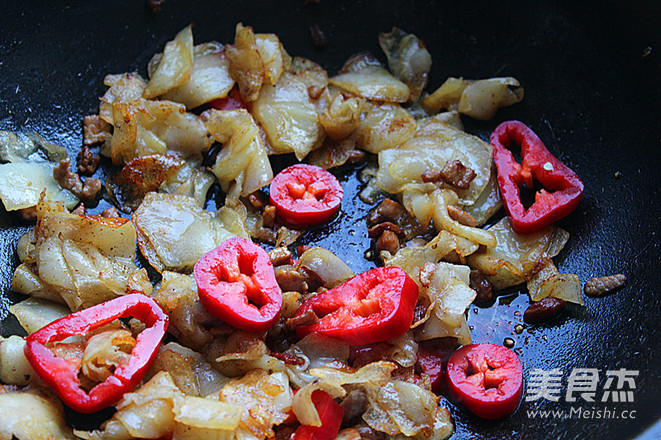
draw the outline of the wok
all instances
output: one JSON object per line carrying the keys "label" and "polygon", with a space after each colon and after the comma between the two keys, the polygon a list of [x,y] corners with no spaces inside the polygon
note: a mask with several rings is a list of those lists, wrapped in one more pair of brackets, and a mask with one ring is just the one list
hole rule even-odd
{"label": "wok", "polygon": [[[528,327],[521,335],[512,332],[528,302],[526,296],[513,291],[498,298],[494,307],[468,311],[475,341],[502,343],[505,336],[513,337],[528,380],[532,369],[564,371],[562,391],[558,403],[543,399],[524,403],[514,417],[498,422],[482,422],[447,401],[456,423],[455,439],[470,438],[652,439],[661,437],[661,372],[656,363],[661,360],[661,340],[658,336],[661,307],[658,216],[661,212],[661,125],[659,121],[661,64],[661,5],[656,1],[617,2],[525,1],[415,2],[392,0],[379,2],[285,1],[165,1],[159,14],[149,12],[142,1],[5,2],[0,21],[0,129],[34,131],[66,147],[73,158],[82,142],[81,118],[97,111],[104,74],[137,70],[144,73],[147,62],[178,30],[193,21],[196,41],[232,42],[235,22],[253,26],[259,32],[276,32],[290,53],[311,58],[333,73],[355,52],[368,50],[381,56],[376,35],[397,26],[420,36],[434,58],[428,89],[433,90],[449,76],[472,78],[515,76],[525,86],[526,96],[522,103],[500,111],[494,120],[484,123],[465,120],[467,130],[485,139],[500,121],[522,119],[538,133],[549,149],[581,176],[587,189],[578,210],[559,224],[571,233],[570,243],[556,261],[562,272],[578,274],[581,279],[624,272],[629,280],[621,291],[601,299],[586,299],[586,307],[572,307],[553,324]],[[342,216],[328,228],[307,233],[303,240],[318,243],[341,255],[357,273],[375,265],[362,257],[370,245],[363,219],[370,207],[354,200],[357,189],[354,168],[341,171],[347,190]],[[633,403],[566,402],[567,378],[573,368],[598,368],[602,390],[606,370],[638,370]],[[15,242],[27,228],[15,215],[2,210],[1,269],[2,296],[0,318],[6,318],[8,305],[20,299],[8,286],[16,261]],[[527,410],[570,410],[579,407],[635,411],[635,419],[534,418]],[[329,39],[326,48],[316,49],[310,41],[309,26],[317,23]],[[0,325],[3,336],[19,331],[11,316]],[[80,425],[95,423],[92,418],[69,414],[71,422]]]}

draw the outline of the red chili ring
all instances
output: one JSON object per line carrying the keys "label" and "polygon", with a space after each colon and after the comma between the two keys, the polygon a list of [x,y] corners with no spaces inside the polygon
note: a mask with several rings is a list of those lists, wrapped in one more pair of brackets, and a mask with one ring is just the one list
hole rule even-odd
{"label": "red chili ring", "polygon": [[298,164],[286,168],[275,176],[270,185],[270,202],[275,206],[278,217],[285,222],[292,225],[309,226],[324,223],[331,219],[340,207],[343,195],[343,188],[337,179],[332,174],[320,167],[306,164]]}
{"label": "red chili ring", "polygon": [[447,366],[447,383],[449,391],[454,399],[465,406],[470,412],[484,419],[498,419],[506,417],[514,413],[517,409],[522,396],[523,382],[523,374],[521,364],[516,354],[512,351],[502,346],[490,343],[482,343],[462,347],[449,358]]}
{"label": "red chili ring", "polygon": [[197,283],[200,300],[210,313],[235,327],[248,331],[259,332],[268,330],[278,318],[282,303],[282,292],[276,281],[273,266],[267,253],[259,246],[244,238],[231,238],[213,250],[204,255],[194,266],[194,276]]}

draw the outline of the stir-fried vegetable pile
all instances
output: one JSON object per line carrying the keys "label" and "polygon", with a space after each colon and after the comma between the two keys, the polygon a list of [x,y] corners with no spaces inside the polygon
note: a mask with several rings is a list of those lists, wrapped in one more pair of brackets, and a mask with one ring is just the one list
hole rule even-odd
{"label": "stir-fried vegetable pile", "polygon": [[[191,25],[180,32],[148,63],[148,80],[135,72],[107,75],[98,114],[85,117],[84,146],[74,173],[64,150],[33,134],[0,132],[0,196],[6,208],[37,222],[18,242],[19,263],[12,280],[12,290],[30,296],[10,309],[28,334],[0,340],[0,436],[24,438],[141,439],[148,438],[261,440],[266,438],[327,439],[393,438],[444,439],[454,431],[450,412],[439,404],[446,360],[457,347],[473,344],[464,312],[482,291],[526,284],[533,302],[549,297],[582,304],[577,275],[560,274],[551,260],[566,244],[569,234],[546,221],[516,233],[509,218],[489,222],[502,206],[504,170],[495,166],[493,145],[463,131],[460,115],[487,121],[501,108],[523,100],[523,88],[513,77],[476,80],[449,78],[431,95],[425,91],[432,60],[422,40],[398,29],[378,37],[389,66],[366,54],[354,55],[334,77],[311,60],[290,56],[275,34],[256,34],[252,28],[238,24],[234,44],[194,43]],[[360,197],[376,206],[364,226],[374,240],[374,256],[384,266],[356,275],[348,263],[322,247],[292,246],[303,229],[332,222],[344,193],[332,170],[344,164],[362,167],[364,186]],[[557,161],[543,146],[507,171],[515,188],[538,179],[549,192],[556,191]],[[62,403],[84,413],[111,406],[117,411],[95,431],[73,430],[65,424]],[[517,408],[521,379],[510,378],[506,409],[489,407],[484,414],[506,416]],[[270,156],[289,153],[309,165],[289,167],[274,179]],[[97,146],[113,170],[103,185],[91,176],[98,165]],[[91,207],[101,194],[116,206],[100,215],[87,215],[81,201]],[[214,184],[225,194],[224,205],[215,211],[205,209],[207,195]],[[500,370],[520,375],[521,368],[512,352],[498,355],[514,365]],[[541,190],[535,209],[553,208],[550,194]],[[489,374],[485,360],[460,374]],[[512,140],[524,144],[531,139],[512,132]]]}

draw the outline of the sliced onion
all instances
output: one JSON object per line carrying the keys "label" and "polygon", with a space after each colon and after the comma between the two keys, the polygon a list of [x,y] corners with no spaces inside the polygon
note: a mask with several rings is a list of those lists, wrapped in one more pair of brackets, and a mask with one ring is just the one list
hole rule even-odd
{"label": "sliced onion", "polygon": [[[23,287],[27,290],[20,292],[48,296],[52,292],[57,292],[72,310],[88,307],[106,301],[124,293],[130,276],[139,270],[135,264],[135,246],[136,232],[132,224],[125,219],[69,214],[63,206],[42,201],[37,206],[38,223],[34,231],[35,249],[35,261],[28,271],[21,269],[13,287],[19,288]],[[38,275],[39,280],[31,279],[30,274]]]}
{"label": "sliced onion", "polygon": [[430,54],[425,47],[424,43],[412,34],[408,34],[395,26],[390,33],[379,33],[379,44],[387,57],[390,70],[397,78],[407,84],[411,92],[410,100],[416,100],[426,85],[430,68],[431,70],[432,59]]}
{"label": "sliced onion", "polygon": [[[347,368],[336,368],[331,365],[312,369],[311,368],[309,373],[323,381],[331,382],[343,385],[370,384],[376,386],[383,386],[390,380],[391,374],[397,367],[395,363],[384,361],[376,361],[365,365],[358,370],[354,372]],[[416,353],[417,351],[417,343],[416,345]]]}
{"label": "sliced onion", "polygon": [[316,108],[309,96],[307,84],[295,74],[286,71],[275,85],[264,85],[251,110],[255,118],[263,128],[273,153],[277,154],[294,153],[298,160],[302,160],[309,152],[321,146],[325,135],[323,128],[320,123]]}
{"label": "sliced onion", "polygon": [[0,165],[0,197],[7,211],[11,211],[33,207],[37,205],[43,192],[47,200],[64,203],[67,208],[71,209],[78,204],[79,199],[69,191],[62,188],[53,177],[53,171],[54,165],[49,163],[25,162],[18,163],[8,163]]}
{"label": "sliced onion", "polygon": [[302,425],[306,425],[320,427],[322,423],[318,412],[312,400],[312,394],[318,390],[324,391],[334,398],[346,396],[346,392],[339,383],[330,381],[318,381],[306,385],[299,389],[293,399],[292,410],[297,419]]}
{"label": "sliced onion", "polygon": [[193,43],[192,26],[189,25],[177,34],[174,39],[166,44],[164,51],[152,73],[150,80],[143,93],[143,97],[148,98],[154,98],[161,95],[170,90],[185,83],[190,79],[193,68]]}
{"label": "sliced onion", "polygon": [[215,181],[214,175],[206,170],[199,161],[188,160],[183,167],[179,169],[176,173],[169,175],[161,184],[158,189],[159,192],[189,196],[196,200],[198,206],[203,207],[206,201],[207,193]]}
{"label": "sliced onion", "polygon": [[382,387],[372,386],[366,386],[369,403],[367,410],[363,415],[363,419],[374,429],[392,435],[403,434],[407,436],[413,436],[422,432],[431,430],[434,424],[436,411],[438,407],[438,398],[430,391],[425,390],[412,383],[394,380]]}
{"label": "sliced onion", "polygon": [[457,204],[458,200],[457,194],[450,190],[437,190],[431,195],[435,208],[433,215],[434,225],[437,230],[446,230],[458,236],[466,239],[480,245],[493,246],[497,246],[496,238],[493,233],[477,228],[464,225],[451,218],[448,213],[448,206]]}
{"label": "sliced onion", "polygon": [[260,438],[273,437],[273,426],[282,423],[288,416],[288,412],[292,407],[293,394],[285,374],[278,372],[270,374],[263,370],[256,369],[251,371],[239,379],[234,379],[224,386],[220,393],[220,400],[242,406],[243,410],[240,422],[236,432],[238,436],[255,435]]}
{"label": "sliced onion", "polygon": [[386,103],[378,105],[377,104],[366,106],[367,112],[364,118],[361,119],[353,136],[356,140],[358,147],[375,154],[381,151],[396,147],[413,137],[417,126],[415,120],[409,111],[396,104]]}
{"label": "sliced onion", "polygon": [[238,84],[241,95],[246,102],[254,101],[258,96],[264,80],[264,63],[259,52],[254,32],[251,27],[245,27],[239,22],[236,28],[234,45],[228,47],[226,51],[230,63],[229,72],[231,76]]}
{"label": "sliced onion", "polygon": [[29,334],[33,333],[48,324],[69,314],[70,310],[62,305],[38,298],[29,298],[13,305],[9,308],[9,312],[15,316],[25,331]]}
{"label": "sliced onion", "polygon": [[229,73],[229,61],[225,55],[222,44],[211,42],[193,47],[193,68],[189,79],[180,85],[171,89],[164,94],[162,98],[175,102],[182,103],[190,110],[215,99],[224,98],[234,86],[234,82]]}
{"label": "sliced onion", "polygon": [[319,121],[327,135],[334,140],[341,140],[347,138],[359,125],[363,111],[365,107],[365,101],[357,97],[346,97],[337,91],[336,93],[329,97],[329,102],[326,108],[319,115]]}
{"label": "sliced onion", "polygon": [[270,351],[263,340],[257,334],[238,330],[230,334],[226,341],[222,341],[216,340],[212,346],[208,348],[207,356],[215,359],[212,365],[225,376],[235,377],[243,375],[252,370],[259,369],[283,372],[285,371],[285,366],[283,362],[271,356]]}
{"label": "sliced onion", "polygon": [[175,422],[174,433],[175,438],[184,440],[209,439],[221,439],[232,438],[235,430],[238,426],[244,409],[239,405],[191,396],[186,396],[176,401],[173,409]]}
{"label": "sliced onion", "polygon": [[168,151],[177,152],[187,157],[193,157],[197,158],[212,145],[213,140],[199,117],[185,111],[185,105],[163,100],[155,101],[141,99],[128,102],[116,102],[112,104],[112,120],[115,121],[113,134],[102,153],[110,156],[114,164],[122,165],[134,158],[144,156],[158,154],[164,154]]}
{"label": "sliced onion", "polygon": [[300,257],[296,266],[297,269],[303,267],[313,272],[319,276],[325,287],[330,288],[334,287],[355,276],[354,272],[351,270],[347,264],[329,250],[319,247],[312,247],[304,252]]}
{"label": "sliced onion", "polygon": [[130,331],[123,329],[116,329],[93,334],[88,339],[82,359],[81,372],[86,378],[96,382],[102,382],[112,375],[116,368],[127,363],[131,356],[132,351],[135,346],[136,342]]}
{"label": "sliced onion", "polygon": [[487,248],[486,252],[473,254],[467,258],[470,266],[485,273],[496,288],[501,289],[522,283],[531,275],[537,264],[547,257],[547,252],[554,235],[554,228],[550,227],[538,232],[527,235],[518,234],[512,230],[508,217],[503,219],[486,230],[495,235],[497,242],[496,246]]}
{"label": "sliced onion", "polygon": [[393,360],[403,367],[413,367],[417,361],[418,345],[415,341],[413,334],[409,331],[403,335],[389,341],[389,343],[393,346],[388,357]]}
{"label": "sliced onion", "polygon": [[[25,355],[25,348],[26,344],[24,339],[16,335],[11,335],[7,339],[0,337],[0,382],[5,384],[22,386],[27,385],[32,377],[35,377],[35,373]],[[4,416],[4,420],[9,419]],[[0,392],[0,399],[2,395]]]}
{"label": "sliced onion", "polygon": [[503,205],[498,186],[495,167],[492,166],[491,173],[487,184],[482,192],[472,205],[464,206],[463,210],[472,216],[475,220],[478,227],[483,226]]}
{"label": "sliced onion", "polygon": [[[114,124],[113,108],[113,104],[120,103],[124,104],[140,100],[147,83],[137,72],[112,75],[107,75],[104,79],[104,84],[110,88],[105,93],[101,98],[99,113],[100,118],[110,124]],[[106,148],[102,148],[103,153]]]}
{"label": "sliced onion", "polygon": [[430,95],[424,99],[424,105],[427,110],[432,113],[436,113],[443,108],[450,110],[456,110],[460,99],[464,90],[468,85],[469,83],[460,78],[454,78],[450,77],[435,91]]}
{"label": "sliced onion", "polygon": [[170,319],[168,331],[174,335],[178,341],[188,347],[199,350],[213,340],[213,336],[205,324],[213,319],[200,302],[195,281],[192,277],[169,271],[164,271],[160,287],[153,297],[161,306],[168,315]]}
{"label": "sliced onion", "polygon": [[[499,108],[511,105],[515,103],[520,102],[523,98],[523,88],[521,88],[519,82],[513,78],[493,78],[491,79],[474,81],[464,89],[459,102],[458,111],[476,119],[487,120],[493,118]],[[509,86],[517,87],[516,91],[510,91]]]}
{"label": "sliced onion", "polygon": [[431,169],[441,170],[447,161],[456,160],[461,161],[463,165],[470,168],[476,173],[476,177],[472,180],[468,189],[464,190],[455,190],[460,198],[460,202],[465,205],[473,204],[486,187],[491,174],[492,152],[491,146],[475,136],[469,135],[459,130],[435,117],[419,122],[415,135],[398,147],[385,150],[379,153],[379,170],[377,176],[377,184],[383,189],[391,193],[399,193],[403,191],[405,185],[413,183],[423,184],[422,174]]}
{"label": "sliced onion", "polygon": [[160,271],[167,270],[189,271],[201,256],[213,249],[229,238],[237,236],[248,238],[248,234],[243,228],[243,222],[238,216],[230,212],[229,208],[221,208],[218,214],[204,210],[198,206],[194,199],[185,196],[149,193],[143,202],[133,215],[132,220],[136,227],[140,250],[154,268]]}
{"label": "sliced onion", "polygon": [[159,372],[145,384],[134,392],[125,394],[116,406],[118,411],[109,420],[102,424],[100,430],[91,432],[75,431],[76,435],[85,439],[98,440],[113,438],[129,439],[134,438],[154,438],[167,437],[173,433],[175,423],[173,411],[174,402],[184,396],[174,383],[170,374],[165,372]]}
{"label": "sliced onion", "polygon": [[419,274],[421,269],[428,263],[436,264],[450,252],[456,248],[456,240],[454,236],[446,231],[441,231],[435,238],[426,245],[421,247],[417,246],[406,247],[401,249],[391,258],[386,261],[386,266],[394,266],[402,268],[406,273],[419,283]]}
{"label": "sliced onion", "polygon": [[255,121],[249,113],[243,109],[238,110],[212,110],[205,112],[202,116],[206,127],[217,141],[226,144],[217,156],[215,163],[211,170],[217,177],[223,190],[234,197],[246,196],[271,182],[273,174],[264,145],[259,133],[259,129]]}
{"label": "sliced onion", "polygon": [[449,77],[442,86],[424,100],[425,108],[433,114],[444,108],[451,110],[457,110],[461,113],[477,119],[486,120],[491,119],[500,108],[520,102],[523,98],[523,89],[518,81],[512,77],[502,78],[493,78],[482,80],[467,80]]}
{"label": "sliced onion", "polygon": [[0,438],[7,439],[17,438],[21,439],[42,440],[54,439],[71,440],[76,439],[71,430],[66,424],[64,411],[59,401],[45,391],[35,390],[31,392],[10,392],[0,394],[0,412],[5,416],[0,419]]}
{"label": "sliced onion", "polygon": [[531,277],[527,282],[527,287],[532,301],[538,301],[546,297],[553,297],[577,304],[584,305],[581,295],[580,281],[577,274],[561,274],[550,259],[545,259],[542,268]]}
{"label": "sliced onion", "polygon": [[405,102],[409,99],[410,93],[408,86],[393,76],[375,60],[369,56],[361,54],[354,57],[347,61],[342,72],[334,77],[329,79],[329,83],[363,98],[376,101],[397,102]]}

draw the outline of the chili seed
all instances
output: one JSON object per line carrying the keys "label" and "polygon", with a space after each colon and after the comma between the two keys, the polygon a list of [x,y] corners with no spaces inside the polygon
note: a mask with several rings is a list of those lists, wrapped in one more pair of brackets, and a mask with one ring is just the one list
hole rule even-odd
{"label": "chili seed", "polygon": [[515,333],[517,334],[521,334],[523,332],[524,328],[521,324],[517,324],[514,329]]}
{"label": "chili seed", "polygon": [[510,348],[514,347],[515,343],[514,339],[507,337],[509,338],[505,338],[503,343],[505,347]]}

